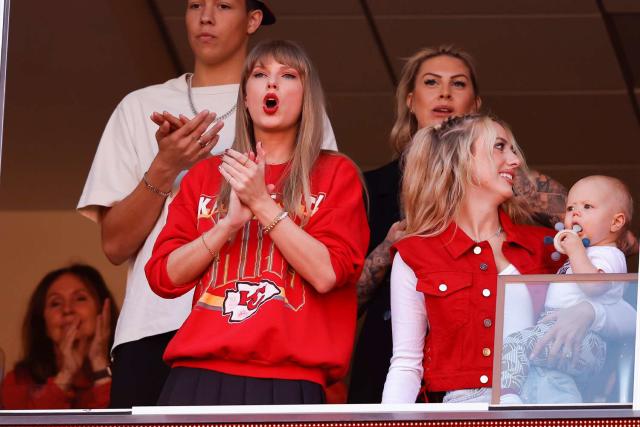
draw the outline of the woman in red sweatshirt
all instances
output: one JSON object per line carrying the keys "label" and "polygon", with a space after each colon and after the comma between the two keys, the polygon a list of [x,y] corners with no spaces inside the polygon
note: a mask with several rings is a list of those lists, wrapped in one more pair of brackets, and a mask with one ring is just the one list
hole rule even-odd
{"label": "woman in red sweatshirt", "polygon": [[99,271],[88,265],[75,264],[48,273],[40,282],[31,297],[23,325],[23,335],[24,357],[6,377],[2,385],[2,402],[5,409],[47,409],[104,408],[108,407],[111,382],[111,375],[109,367],[109,349],[112,344],[118,309],[111,303],[113,299]]}
{"label": "woman in red sweatshirt", "polygon": [[323,94],[315,69],[302,49],[292,42],[275,41],[258,44],[247,57],[240,84],[235,143],[224,155],[201,161],[188,172],[170,209],[167,224],[159,236],[145,271],[153,291],[166,298],[176,297],[195,287],[194,309],[166,350],[165,360],[173,368],[159,400],[161,405],[323,403],[325,387],[343,377],[347,371],[354,337],[356,314],[355,284],[362,266],[369,237],[359,171],[346,156],[321,150],[323,122]]}

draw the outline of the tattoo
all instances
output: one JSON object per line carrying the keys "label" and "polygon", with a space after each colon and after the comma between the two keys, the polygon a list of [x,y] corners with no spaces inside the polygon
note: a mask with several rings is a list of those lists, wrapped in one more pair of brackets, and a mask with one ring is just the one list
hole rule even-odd
{"label": "tattoo", "polygon": [[519,170],[514,183],[514,190],[517,196],[526,198],[533,213],[534,220],[544,226],[553,227],[555,223],[562,221],[564,217],[567,192],[566,188],[561,184],[549,177],[536,171],[530,170],[528,176]]}
{"label": "tattoo", "polygon": [[380,286],[391,264],[391,259],[389,251],[391,244],[386,239],[370,253],[365,260],[364,267],[356,286],[357,288],[358,310],[359,315],[363,312],[365,306],[375,292]]}

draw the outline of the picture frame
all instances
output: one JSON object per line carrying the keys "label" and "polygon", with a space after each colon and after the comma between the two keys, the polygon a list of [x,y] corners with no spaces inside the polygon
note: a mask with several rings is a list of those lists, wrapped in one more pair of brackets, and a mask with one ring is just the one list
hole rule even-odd
{"label": "picture frame", "polygon": [[[637,314],[638,300],[638,273],[623,274],[606,274],[604,281],[602,274],[541,275],[510,275],[498,276],[496,303],[493,380],[491,407],[497,407],[576,407],[631,407],[634,400],[638,400],[636,366],[638,354],[638,318]],[[565,284],[600,285],[623,284],[624,293],[623,298],[635,311],[635,332],[623,340],[608,340],[602,337],[606,345],[606,354],[602,368],[595,373],[597,368],[587,368],[582,356],[574,355],[569,363],[557,357],[532,361],[526,369],[527,375],[519,400],[505,398],[505,394],[513,394],[510,389],[503,390],[502,381],[503,375],[511,377],[519,375],[516,360],[523,360],[514,356],[514,344],[527,335],[522,328],[529,322],[528,328],[534,326],[541,314],[546,293],[550,284],[561,286]],[[531,297],[532,311],[522,304],[523,290]],[[528,358],[533,338],[529,338],[526,346],[520,348]],[[528,311],[533,315],[526,320]],[[589,380],[585,381],[583,375],[587,375]],[[592,372],[591,376],[583,371]],[[510,384],[511,379],[504,379]]]}

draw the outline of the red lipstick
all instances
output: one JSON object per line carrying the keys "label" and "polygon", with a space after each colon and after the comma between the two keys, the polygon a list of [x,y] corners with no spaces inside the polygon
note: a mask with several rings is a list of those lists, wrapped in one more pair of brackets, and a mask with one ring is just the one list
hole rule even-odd
{"label": "red lipstick", "polygon": [[279,100],[278,96],[274,93],[267,93],[263,99],[263,110],[266,114],[271,115],[275,114],[277,112],[279,104]]}

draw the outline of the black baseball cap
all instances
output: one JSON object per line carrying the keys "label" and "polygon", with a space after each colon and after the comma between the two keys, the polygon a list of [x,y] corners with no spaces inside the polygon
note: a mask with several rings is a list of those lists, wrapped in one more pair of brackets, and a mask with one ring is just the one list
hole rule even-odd
{"label": "black baseball cap", "polygon": [[271,25],[275,23],[276,22],[276,18],[274,14],[273,13],[263,1],[255,0],[253,0],[253,2],[257,8],[258,9],[262,11],[263,15],[261,25]]}

